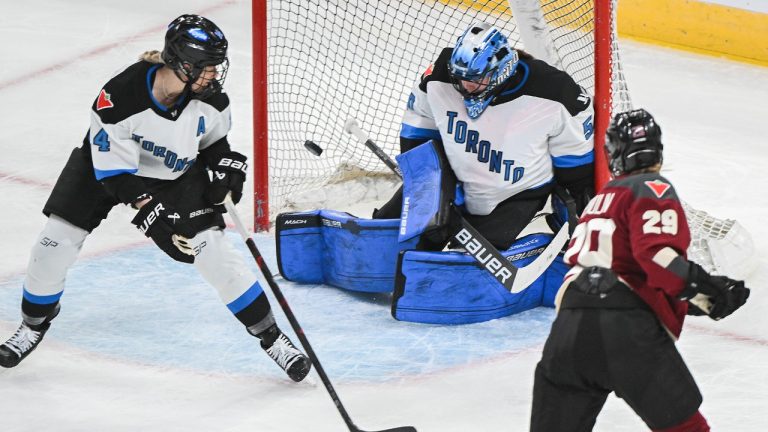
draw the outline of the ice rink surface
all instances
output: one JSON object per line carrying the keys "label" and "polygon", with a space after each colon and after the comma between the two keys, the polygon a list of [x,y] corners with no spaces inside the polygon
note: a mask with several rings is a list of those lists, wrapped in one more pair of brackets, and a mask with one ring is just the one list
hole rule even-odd
{"label": "ice rink surface", "polygon": [[[0,371],[0,431],[341,431],[346,429],[316,375],[297,385],[286,379],[192,269],[170,261],[130,225],[131,210],[119,207],[87,241],[80,260],[69,274],[61,312],[40,348],[18,368]],[[0,180],[2,243],[0,250],[0,340],[10,336],[18,325],[21,285],[29,250],[46,220],[39,212],[72,147],[79,146],[88,125],[89,108],[104,81],[147,49],[161,49],[164,26],[181,13],[201,13],[216,21],[230,39],[231,68],[225,84],[233,104],[234,127],[229,140],[238,151],[251,153],[250,1],[38,1],[8,4],[0,15],[3,65],[0,71],[0,126]],[[747,280],[753,295],[742,310],[720,323],[699,317],[688,320],[678,345],[705,395],[702,411],[716,431],[761,432],[768,430],[768,314],[767,283],[768,154],[765,127],[768,110],[768,69],[625,41],[622,61],[634,103],[654,113],[665,135],[665,172],[685,201],[720,218],[735,218],[752,233],[759,267]],[[554,312],[541,309],[481,324],[452,327],[400,323],[390,318],[388,297],[352,294],[324,286],[300,286],[279,282],[353,419],[363,430],[413,425],[421,432],[525,431],[528,427],[533,371]],[[643,423],[620,400],[611,397],[594,430],[605,432],[645,430]],[[274,270],[274,239],[266,233],[255,237]],[[240,206],[250,220],[249,201]],[[275,310],[285,329],[289,326]]]}

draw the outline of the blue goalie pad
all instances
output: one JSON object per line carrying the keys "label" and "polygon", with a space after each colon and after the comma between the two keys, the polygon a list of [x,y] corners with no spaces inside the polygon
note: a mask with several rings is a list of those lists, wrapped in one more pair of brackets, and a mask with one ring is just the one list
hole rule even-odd
{"label": "blue goalie pad", "polygon": [[[408,250],[400,253],[392,305],[392,316],[397,320],[435,324],[463,324],[481,322],[514,314],[539,306],[554,306],[554,298],[568,269],[560,254],[545,272],[528,287],[517,293],[511,293],[485,270],[481,268],[473,258],[462,252],[432,252]],[[502,254],[517,267],[522,267],[530,263],[542,253],[553,237],[551,234],[537,233],[523,237]]]}
{"label": "blue goalie pad", "polygon": [[330,210],[312,211],[280,214],[277,219],[276,245],[279,271],[286,280],[299,283],[326,284],[349,290],[367,292],[389,292],[393,290],[397,259],[400,250],[415,247],[418,237],[403,243],[398,242],[399,219],[361,219],[347,213]]}
{"label": "blue goalie pad", "polygon": [[408,241],[430,229],[443,226],[447,221],[449,214],[449,207],[454,197],[456,181],[451,169],[442,169],[449,165],[441,149],[432,142],[428,141],[396,157],[403,176],[403,199],[399,241]]}

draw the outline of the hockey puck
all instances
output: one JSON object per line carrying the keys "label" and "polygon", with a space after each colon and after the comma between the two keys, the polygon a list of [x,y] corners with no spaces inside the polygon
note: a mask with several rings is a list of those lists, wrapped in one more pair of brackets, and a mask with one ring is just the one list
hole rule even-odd
{"label": "hockey puck", "polygon": [[316,156],[320,156],[322,154],[323,150],[323,149],[312,141],[311,140],[307,140],[304,144],[305,148],[310,151],[310,152]]}

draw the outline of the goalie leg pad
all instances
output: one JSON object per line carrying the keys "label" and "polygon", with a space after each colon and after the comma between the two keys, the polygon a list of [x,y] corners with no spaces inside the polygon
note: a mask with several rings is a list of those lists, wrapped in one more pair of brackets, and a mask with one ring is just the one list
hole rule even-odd
{"label": "goalie leg pad", "polygon": [[326,284],[349,290],[367,292],[391,292],[393,288],[397,257],[400,250],[414,248],[419,237],[403,242],[398,242],[399,219],[361,219],[346,213],[330,210],[318,210],[309,212],[287,213],[278,215],[276,240],[279,271],[286,280],[310,284]]}
{"label": "goalie leg pad", "polygon": [[[401,253],[399,258],[392,307],[392,316],[397,320],[435,324],[463,324],[487,321],[517,313],[542,305],[553,306],[555,294],[568,268],[559,255],[542,275],[526,288],[516,293],[511,293],[485,270],[481,268],[473,258],[462,252],[433,252],[408,250]],[[553,236],[539,233],[523,237],[502,254],[514,264],[519,267],[529,264],[544,250]]]}

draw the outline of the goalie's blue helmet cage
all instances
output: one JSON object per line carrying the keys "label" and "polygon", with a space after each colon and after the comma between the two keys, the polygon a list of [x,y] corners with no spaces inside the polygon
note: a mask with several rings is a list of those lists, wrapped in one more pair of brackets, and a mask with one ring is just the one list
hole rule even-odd
{"label": "goalie's blue helmet cage", "polygon": [[[517,51],[511,48],[505,35],[497,28],[486,23],[480,22],[470,25],[459,38],[453,50],[449,63],[449,71],[454,88],[463,95],[468,114],[472,118],[478,118],[492,101],[501,85],[513,74],[519,59]],[[480,93],[470,93],[461,85],[461,81],[469,81],[478,84],[488,84]]]}
{"label": "goalie's blue helmet cage", "polygon": [[207,66],[214,66],[216,70],[216,76],[203,91],[195,95],[198,98],[203,99],[220,91],[223,86],[229,66],[227,54],[228,42],[222,31],[211,21],[201,16],[192,14],[186,14],[178,17],[168,25],[165,37],[165,45],[161,55],[164,63],[178,74],[185,76],[189,86],[197,80]]}
{"label": "goalie's blue helmet cage", "polygon": [[643,109],[638,109],[630,111],[619,113],[612,119],[606,132],[605,150],[610,170],[615,177],[637,170],[654,166],[663,162],[663,145],[661,139],[661,129],[651,114]]}

